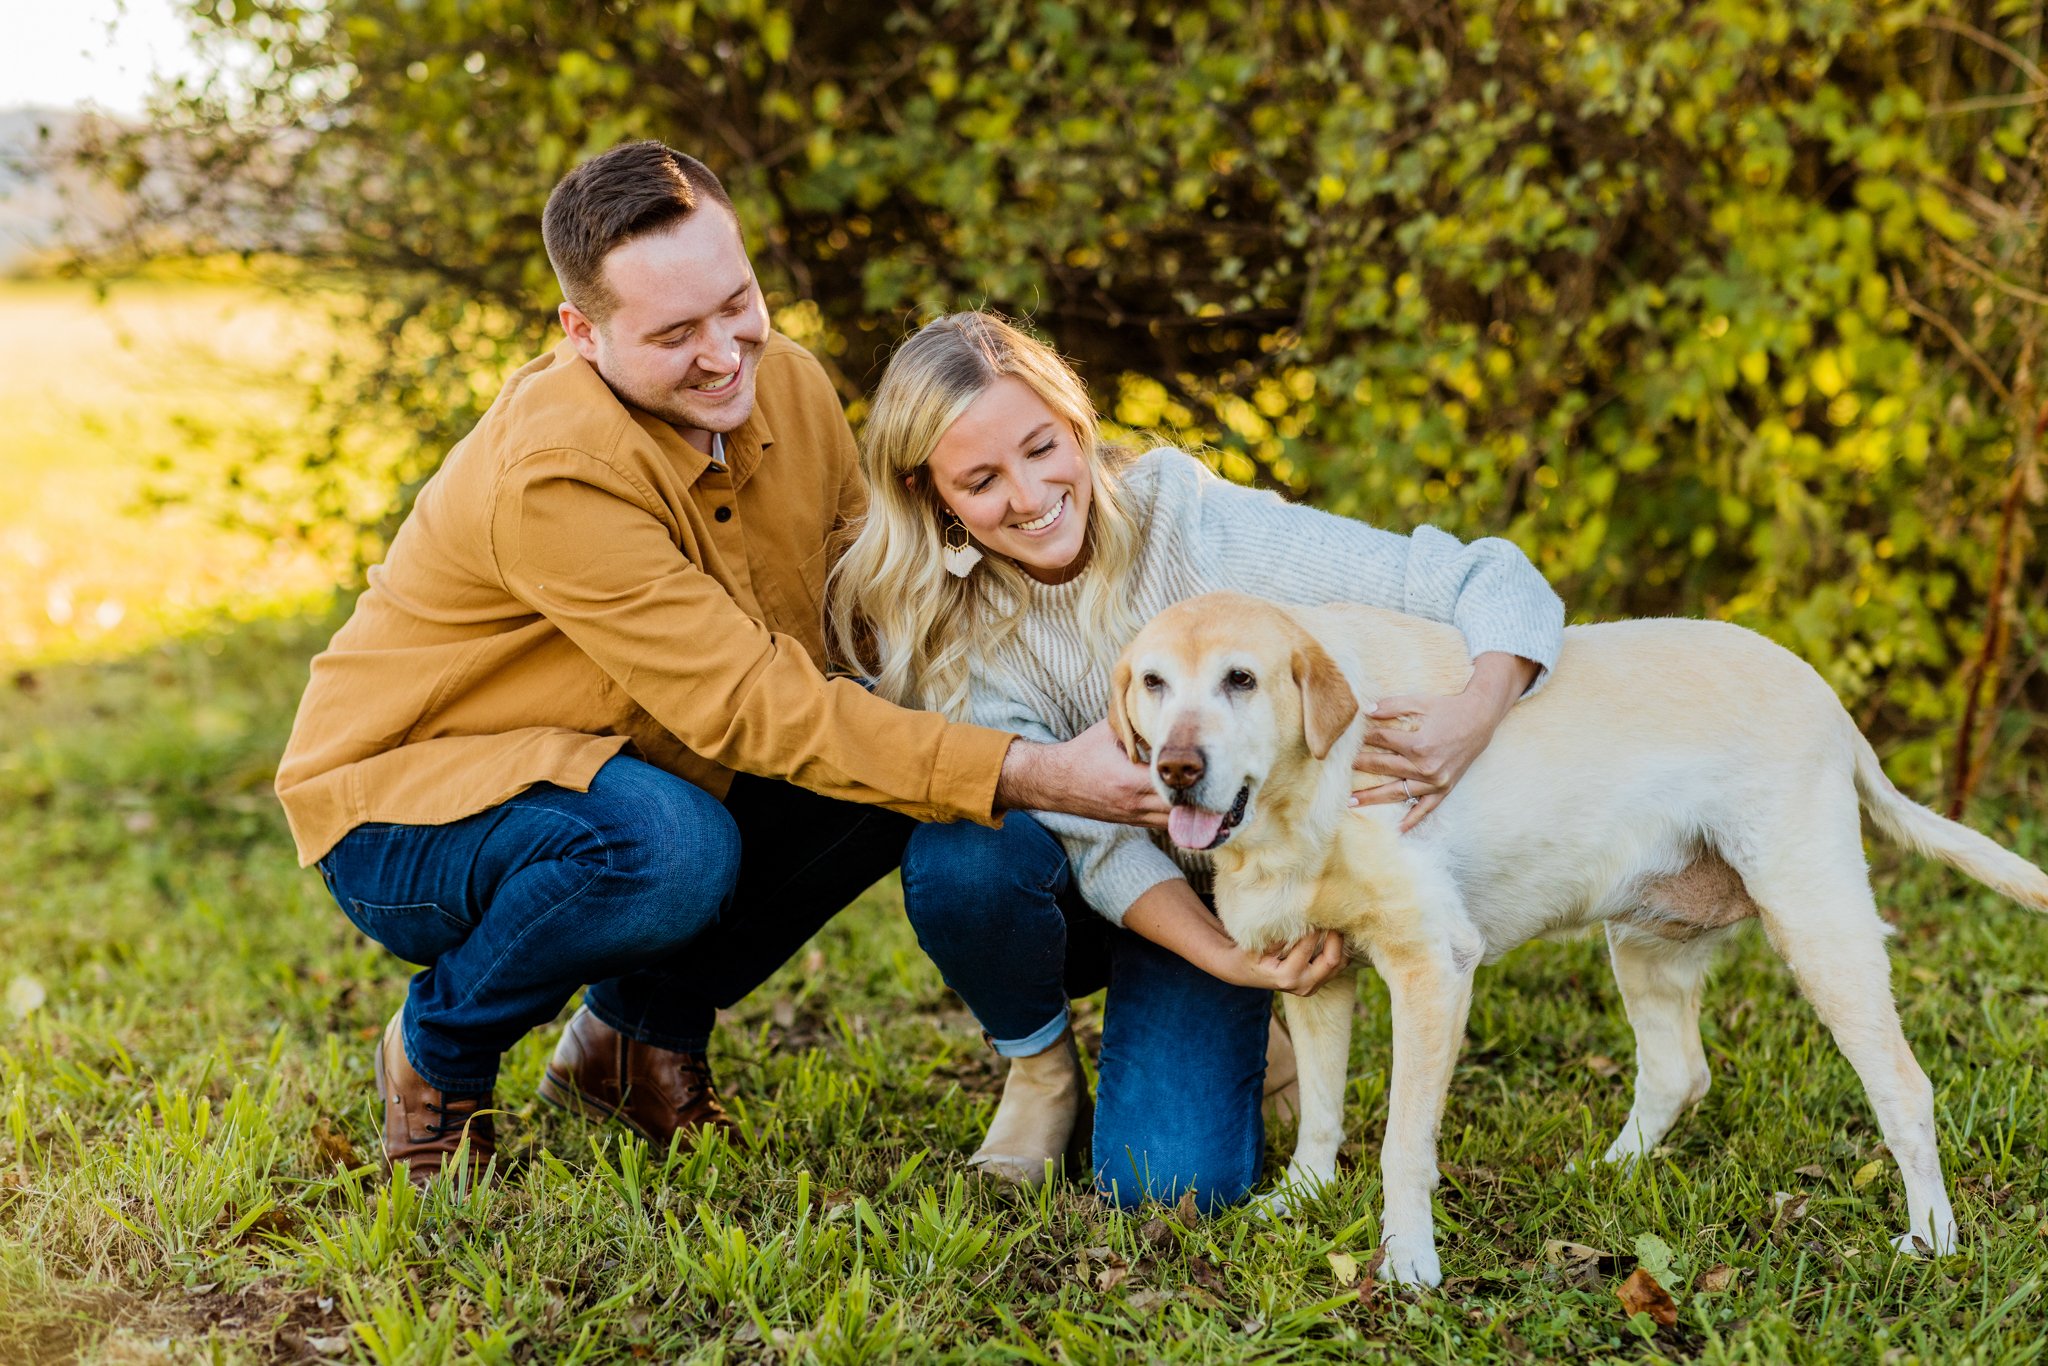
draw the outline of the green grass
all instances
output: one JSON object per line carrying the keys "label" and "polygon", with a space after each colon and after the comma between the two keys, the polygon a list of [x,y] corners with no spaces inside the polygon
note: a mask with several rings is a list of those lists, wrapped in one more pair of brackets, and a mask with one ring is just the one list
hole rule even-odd
{"label": "green grass", "polygon": [[[0,1024],[0,1360],[272,1359],[327,1354],[367,1361],[530,1360],[1217,1359],[2039,1361],[2048,1234],[2042,1136],[2048,1129],[2048,935],[2038,921],[1937,870],[1884,858],[1883,889],[1900,922],[1898,986],[1909,1032],[1938,1088],[1943,1145],[1967,1250],[1936,1262],[1896,1260],[1884,1242],[1905,1220],[1890,1164],[1859,1188],[1855,1173],[1884,1154],[1856,1082],[1757,935],[1747,936],[1711,989],[1707,1037],[1716,1089],[1640,1174],[1572,1167],[1602,1146],[1626,1112],[1629,1035],[1596,944],[1536,945],[1483,974],[1444,1131],[1441,1215],[1449,1283],[1440,1295],[1360,1299],[1337,1281],[1330,1254],[1370,1257],[1378,1203],[1372,1144],[1383,1115],[1388,1046],[1383,993],[1367,985],[1349,1118],[1359,1142],[1355,1170],[1306,1217],[1272,1226],[1240,1213],[1187,1225],[1167,1211],[1121,1216],[1074,1187],[1027,1199],[967,1183],[960,1165],[990,1111],[998,1074],[967,1017],[919,953],[887,886],[869,895],[723,1025],[714,1056],[752,1141],[670,1154],[539,1107],[532,1090],[552,1038],[532,1036],[509,1059],[500,1098],[507,1170],[464,1200],[443,1185],[420,1197],[377,1176],[370,1043],[400,997],[405,969],[355,933],[293,859],[266,787],[310,653],[332,623],[287,620],[228,626],[112,662],[47,670],[0,698],[0,984],[11,1000]],[[1678,1328],[1629,1321],[1613,1292],[1647,1234],[1669,1247]],[[1618,1254],[1579,1273],[1545,1263],[1552,1239]],[[1705,1293],[1699,1277],[1723,1264],[1741,1273],[1727,1291]],[[1804,1199],[1802,1218],[1774,1215],[1775,1192]],[[2016,841],[2040,858],[2046,831],[2030,823]]]}
{"label": "green grass", "polygon": [[[713,1055],[750,1142],[665,1154],[538,1106],[532,1093],[552,1037],[526,1039],[504,1068],[501,1175],[463,1198],[443,1184],[421,1197],[378,1176],[369,1050],[402,993],[405,969],[354,931],[293,858],[269,786],[309,657],[336,623],[300,606],[326,593],[331,565],[270,562],[264,541],[182,512],[131,519],[131,494],[162,461],[198,481],[240,459],[234,439],[182,441],[167,414],[269,422],[284,441],[306,374],[257,365],[282,345],[181,369],[224,336],[262,335],[254,296],[158,283],[99,314],[70,286],[0,286],[7,319],[38,318],[45,346],[0,365],[0,384],[54,397],[0,455],[0,474],[31,495],[0,510],[0,1024],[0,1362],[356,1360],[1055,1361],[1214,1360],[2039,1362],[2048,1262],[2048,926],[1934,867],[1880,854],[1880,895],[1899,923],[1897,986],[1908,1031],[1937,1087],[1942,1143],[1966,1250],[1935,1262],[1897,1260],[1885,1240],[1906,1223],[1897,1183],[1855,1079],[1754,932],[1711,985],[1706,1033],[1716,1087],[1653,1163],[1630,1175],[1588,1165],[1625,1116],[1632,1045],[1597,943],[1534,945],[1482,974],[1444,1130],[1440,1218],[1449,1282],[1438,1295],[1361,1297],[1338,1276],[1374,1248],[1388,1044],[1384,992],[1366,983],[1348,1119],[1357,1141],[1344,1183],[1295,1221],[1115,1214],[1074,1186],[1026,1197],[967,1183],[961,1168],[990,1112],[1001,1073],[903,923],[893,887],[876,889],[723,1024]],[[1614,1292],[1641,1251],[1679,1302],[1675,1329],[1628,1318]],[[1987,809],[1977,819],[2038,860],[2048,856],[2048,824]],[[118,354],[107,328],[124,317],[158,320],[157,344]],[[1569,1240],[1613,1256],[1553,1267],[1545,1244]],[[111,627],[98,625],[107,593],[127,606]],[[62,622],[48,608],[60,586],[75,610]]]}

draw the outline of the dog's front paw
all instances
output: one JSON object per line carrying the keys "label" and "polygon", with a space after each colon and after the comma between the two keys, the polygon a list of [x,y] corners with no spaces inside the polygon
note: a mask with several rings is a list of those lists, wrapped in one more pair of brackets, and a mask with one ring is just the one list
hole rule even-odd
{"label": "dog's front paw", "polygon": [[1894,1237],[1889,1241],[1896,1251],[1906,1256],[1915,1257],[1926,1255],[1947,1255],[1955,1252],[1957,1239],[1956,1226],[1951,1222],[1934,1229],[1932,1241],[1923,1233],[1906,1232]]}
{"label": "dog's front paw", "polygon": [[[1599,1159],[1600,1164],[1619,1168],[1626,1172],[1647,1157],[1647,1151],[1638,1140],[1625,1133],[1622,1137],[1617,1138],[1603,1153]],[[1574,1162],[1572,1169],[1577,1170]]]}
{"label": "dog's front paw", "polygon": [[1266,1219],[1280,1219],[1292,1216],[1317,1196],[1334,1177],[1334,1171],[1326,1174],[1291,1163],[1273,1190],[1257,1198],[1253,1205],[1253,1212]]}
{"label": "dog's front paw", "polygon": [[1391,1235],[1384,1243],[1386,1254],[1380,1277],[1392,1283],[1432,1288],[1439,1286],[1443,1279],[1439,1256],[1429,1236]]}

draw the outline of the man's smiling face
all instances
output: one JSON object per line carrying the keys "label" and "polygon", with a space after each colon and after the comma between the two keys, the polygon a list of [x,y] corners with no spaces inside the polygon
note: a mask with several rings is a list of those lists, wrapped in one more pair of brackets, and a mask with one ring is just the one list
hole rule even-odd
{"label": "man's smiling face", "polygon": [[605,257],[602,267],[605,283],[618,305],[603,322],[594,324],[566,305],[562,313],[573,344],[622,399],[671,423],[701,449],[709,449],[711,433],[733,432],[747,420],[756,402],[756,366],[770,331],[769,315],[734,216],[720,205],[707,202],[677,224],[624,242]]}

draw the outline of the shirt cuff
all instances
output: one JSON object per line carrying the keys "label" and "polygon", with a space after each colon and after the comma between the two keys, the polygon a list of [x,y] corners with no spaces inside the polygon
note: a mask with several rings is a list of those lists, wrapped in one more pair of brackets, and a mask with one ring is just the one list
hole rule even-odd
{"label": "shirt cuff", "polygon": [[941,736],[927,794],[928,803],[952,819],[967,819],[986,826],[999,825],[1000,818],[994,811],[995,795],[1005,757],[1016,735],[971,724],[950,724]]}

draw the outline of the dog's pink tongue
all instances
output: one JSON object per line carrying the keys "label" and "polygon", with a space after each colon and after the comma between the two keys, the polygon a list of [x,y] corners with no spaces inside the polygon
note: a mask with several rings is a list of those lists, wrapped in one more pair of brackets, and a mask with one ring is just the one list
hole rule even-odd
{"label": "dog's pink tongue", "polygon": [[1224,818],[1223,813],[1206,811],[1190,805],[1181,804],[1170,807],[1168,828],[1170,836],[1177,845],[1185,849],[1196,850],[1207,849],[1216,839]]}

